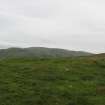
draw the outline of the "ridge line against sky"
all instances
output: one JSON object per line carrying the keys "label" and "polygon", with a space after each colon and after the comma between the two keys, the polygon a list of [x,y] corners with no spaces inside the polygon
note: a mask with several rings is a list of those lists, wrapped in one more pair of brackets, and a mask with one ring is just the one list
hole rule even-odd
{"label": "ridge line against sky", "polygon": [[105,52],[105,16],[104,12],[105,8],[105,1],[103,0],[0,0],[0,46],[17,46],[21,47],[42,46],[47,47],[62,48],[71,50],[79,50],[91,52],[100,53]]}

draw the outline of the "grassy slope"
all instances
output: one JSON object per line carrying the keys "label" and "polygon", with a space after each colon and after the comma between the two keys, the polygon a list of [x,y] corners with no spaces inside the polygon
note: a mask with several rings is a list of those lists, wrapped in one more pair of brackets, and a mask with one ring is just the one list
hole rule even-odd
{"label": "grassy slope", "polygon": [[35,59],[13,59],[0,61],[0,105],[105,105],[105,59],[103,58],[93,57],[87,58],[89,57],[83,57],[83,58],[53,59],[39,59],[41,60]]}

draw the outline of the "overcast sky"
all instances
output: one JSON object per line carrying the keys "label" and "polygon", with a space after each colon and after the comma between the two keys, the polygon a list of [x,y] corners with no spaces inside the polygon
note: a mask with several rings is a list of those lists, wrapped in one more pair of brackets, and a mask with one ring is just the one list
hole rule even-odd
{"label": "overcast sky", "polygon": [[101,53],[99,52],[105,52],[105,0],[0,0],[0,45],[1,47],[12,46],[29,47],[34,46],[55,47],[68,49],[73,50],[81,50],[95,52]]}

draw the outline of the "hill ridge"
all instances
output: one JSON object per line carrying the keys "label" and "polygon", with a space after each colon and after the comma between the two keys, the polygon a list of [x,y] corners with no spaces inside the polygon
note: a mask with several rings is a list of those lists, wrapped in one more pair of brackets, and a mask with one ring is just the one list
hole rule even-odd
{"label": "hill ridge", "polygon": [[58,48],[54,48],[40,47],[32,47],[24,48],[14,47],[10,47],[12,48],[4,49],[0,49],[0,58],[6,58],[11,57],[9,58],[14,57],[42,57],[40,58],[47,57],[65,57],[80,56],[88,56],[93,54],[91,53],[90,53],[82,51],[75,51],[63,49]]}

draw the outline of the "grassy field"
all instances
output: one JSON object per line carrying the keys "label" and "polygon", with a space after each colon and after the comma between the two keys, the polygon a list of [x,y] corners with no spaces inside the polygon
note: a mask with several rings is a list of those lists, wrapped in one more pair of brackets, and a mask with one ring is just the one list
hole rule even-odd
{"label": "grassy field", "polygon": [[0,63],[0,105],[105,105],[105,58],[101,57],[74,57],[76,58],[72,58],[44,59],[9,59],[1,60]]}

